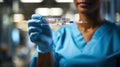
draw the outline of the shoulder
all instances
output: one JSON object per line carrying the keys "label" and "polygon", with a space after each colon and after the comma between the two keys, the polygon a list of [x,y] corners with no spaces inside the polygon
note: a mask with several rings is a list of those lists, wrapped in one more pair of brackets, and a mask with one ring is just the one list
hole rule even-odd
{"label": "shoulder", "polygon": [[120,32],[120,25],[116,24],[116,22],[112,22],[108,21],[106,23],[107,27],[112,29],[113,32],[113,30],[116,31]]}
{"label": "shoulder", "polygon": [[109,35],[111,34],[114,40],[118,41],[119,43],[120,41],[120,25],[116,24],[116,22],[112,22],[108,21],[107,24],[108,27],[106,28],[110,28]]}
{"label": "shoulder", "polygon": [[[100,40],[103,41],[105,45],[106,44],[108,43],[108,45],[112,47],[109,47],[115,51],[120,50],[120,29],[119,25],[115,24],[117,23],[115,22],[106,21],[103,26],[104,26],[104,31],[103,28],[102,29],[103,31],[101,32],[105,35],[101,38],[104,38]],[[107,39],[107,43],[106,41]]]}

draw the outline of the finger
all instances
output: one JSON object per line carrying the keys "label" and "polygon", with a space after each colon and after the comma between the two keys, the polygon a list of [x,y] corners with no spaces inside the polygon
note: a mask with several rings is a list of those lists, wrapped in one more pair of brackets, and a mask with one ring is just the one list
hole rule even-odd
{"label": "finger", "polygon": [[42,16],[39,14],[33,14],[31,18],[33,19],[37,19],[41,20]]}
{"label": "finger", "polygon": [[34,19],[42,20],[41,21],[42,23],[47,24],[48,24],[47,20],[42,16],[39,14],[33,14],[31,18]]}
{"label": "finger", "polygon": [[32,20],[28,20],[28,27],[31,27],[29,26],[33,27],[32,26],[35,27],[46,29],[50,28],[49,25],[49,24],[44,23],[40,20],[35,19],[37,20],[33,19]]}
{"label": "finger", "polygon": [[41,23],[40,20],[35,20],[31,19],[33,20],[28,20],[28,27],[32,26],[35,27],[41,27]]}
{"label": "finger", "polygon": [[44,46],[48,46],[49,45],[49,41],[53,40],[49,37],[43,34],[39,35],[38,43],[39,42],[40,42],[44,44]]}
{"label": "finger", "polygon": [[30,36],[30,40],[33,42],[37,42],[37,39],[39,39],[39,33],[37,32],[33,32],[35,33],[31,33]]}
{"label": "finger", "polygon": [[42,29],[40,28],[33,27],[29,27],[28,29],[29,31],[28,32],[29,36],[30,34],[35,32],[42,33]]}

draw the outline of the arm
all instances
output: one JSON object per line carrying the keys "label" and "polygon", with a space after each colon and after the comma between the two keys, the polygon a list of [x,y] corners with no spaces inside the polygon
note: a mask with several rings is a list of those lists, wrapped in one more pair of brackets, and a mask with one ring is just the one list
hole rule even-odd
{"label": "arm", "polygon": [[37,53],[36,55],[37,55],[36,59],[35,58],[32,58],[36,60],[33,60],[34,62],[30,63],[33,64],[33,67],[54,67],[52,66],[53,64],[52,53],[50,52],[52,49],[52,32],[48,24],[48,23],[41,15],[37,14],[33,14],[31,18],[28,22],[28,33],[31,41],[37,45],[37,51],[36,49]]}
{"label": "arm", "polygon": [[39,52],[38,53],[37,63],[36,67],[54,67],[53,58],[52,52],[48,52],[44,54],[43,54]]}
{"label": "arm", "polygon": [[53,53],[52,52],[42,53],[38,52],[37,49],[36,50],[33,57],[31,62],[30,63],[30,67],[54,67],[53,57]]}

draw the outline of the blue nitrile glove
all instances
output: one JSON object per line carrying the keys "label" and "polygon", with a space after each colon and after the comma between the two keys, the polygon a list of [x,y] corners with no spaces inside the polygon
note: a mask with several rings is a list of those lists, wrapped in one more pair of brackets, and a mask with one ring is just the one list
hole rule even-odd
{"label": "blue nitrile glove", "polygon": [[31,18],[28,22],[28,32],[30,39],[33,43],[37,44],[37,50],[42,53],[45,53],[51,51],[52,47],[52,33],[47,21],[40,15],[38,14],[33,14]]}

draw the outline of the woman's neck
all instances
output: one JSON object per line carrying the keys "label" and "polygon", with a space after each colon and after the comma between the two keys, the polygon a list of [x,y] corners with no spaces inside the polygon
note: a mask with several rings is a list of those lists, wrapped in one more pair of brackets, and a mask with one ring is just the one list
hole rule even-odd
{"label": "woman's neck", "polygon": [[87,14],[79,14],[80,18],[79,20],[83,23],[78,23],[77,26],[78,24],[78,28],[82,28],[86,30],[92,28],[90,29],[98,27],[103,23],[104,19],[101,17],[99,12],[93,12],[95,13]]}

